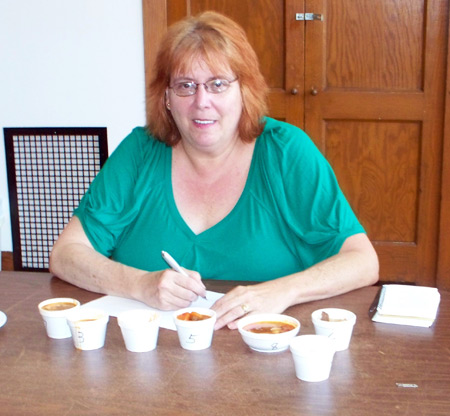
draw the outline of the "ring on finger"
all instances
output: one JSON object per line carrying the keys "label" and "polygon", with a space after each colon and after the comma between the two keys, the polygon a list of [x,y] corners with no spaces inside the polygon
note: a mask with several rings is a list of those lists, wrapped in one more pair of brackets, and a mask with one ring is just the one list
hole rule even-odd
{"label": "ring on finger", "polygon": [[241,307],[244,313],[247,314],[249,311],[250,313],[250,308],[248,304],[245,303],[241,305]]}

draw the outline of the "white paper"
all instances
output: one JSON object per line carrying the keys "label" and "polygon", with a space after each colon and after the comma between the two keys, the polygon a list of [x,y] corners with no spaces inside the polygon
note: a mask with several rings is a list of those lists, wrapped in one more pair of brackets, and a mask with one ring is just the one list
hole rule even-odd
{"label": "white paper", "polygon": [[[82,305],[81,307],[97,308],[103,310],[111,316],[116,317],[122,312],[130,310],[143,308],[159,312],[161,315],[160,327],[173,330],[177,330],[173,321],[173,311],[162,311],[151,307],[141,302],[134,300],[116,296],[111,296],[107,295]],[[217,300],[221,298],[224,294],[216,292],[208,291],[206,293],[206,300],[200,297],[190,305],[193,307],[210,308]]]}
{"label": "white paper", "polygon": [[440,301],[440,294],[436,288],[420,286],[390,284],[388,285],[383,285],[381,292],[377,310],[372,320],[378,322],[427,327],[432,325],[436,317],[438,308]]}

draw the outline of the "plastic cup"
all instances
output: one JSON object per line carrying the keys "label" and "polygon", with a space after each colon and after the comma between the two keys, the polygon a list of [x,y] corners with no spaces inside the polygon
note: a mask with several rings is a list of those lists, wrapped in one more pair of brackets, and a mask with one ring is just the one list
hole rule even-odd
{"label": "plastic cup", "polygon": [[290,344],[290,350],[293,357],[296,375],[298,379],[309,382],[320,382],[328,379],[330,374],[333,359],[335,351],[333,341],[328,337],[321,335],[303,335],[294,338]]}
{"label": "plastic cup", "polygon": [[[187,308],[176,311],[173,315],[181,347],[187,350],[200,350],[209,348],[211,345],[214,331],[214,327],[216,320],[216,312],[210,309],[195,307],[197,308]],[[191,321],[178,319],[179,316],[185,313],[189,313],[190,312],[195,312],[204,315],[210,316],[210,318],[196,321]]]}
{"label": "plastic cup", "polygon": [[109,315],[103,311],[98,309],[81,308],[67,316],[67,321],[71,330],[74,345],[77,349],[84,350],[92,350],[101,348],[104,346]]}
{"label": "plastic cup", "polygon": [[332,308],[328,308],[324,309],[320,309],[313,312],[311,316],[314,326],[316,334],[330,337],[335,343],[335,347],[336,351],[341,351],[346,350],[349,346],[356,321],[356,315],[352,312],[344,309]]}
{"label": "plastic cup", "polygon": [[70,313],[80,308],[80,303],[78,300],[71,298],[51,298],[43,301],[39,303],[38,308],[44,323],[48,337],[55,339],[62,339],[71,337],[71,331],[67,323],[66,316]]}
{"label": "plastic cup", "polygon": [[159,331],[160,314],[154,311],[147,309],[137,309],[123,312],[118,316],[118,322],[127,350],[134,352],[146,352],[156,349]]}

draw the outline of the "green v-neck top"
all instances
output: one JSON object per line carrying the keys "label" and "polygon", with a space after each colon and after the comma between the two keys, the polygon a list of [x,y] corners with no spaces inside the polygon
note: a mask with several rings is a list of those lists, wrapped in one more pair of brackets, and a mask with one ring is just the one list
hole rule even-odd
{"label": "green v-neck top", "polygon": [[184,221],[177,208],[172,191],[171,176],[172,149],[152,137],[145,128],[137,127],[120,144],[108,159],[74,212],[95,249],[102,254],[127,265],[150,271],[168,268],[161,257],[161,250],[167,251],[185,268],[198,271],[204,278],[235,280],[266,281],[303,270],[337,253],[347,237],[364,231],[341,191],[331,167],[307,135],[297,127],[267,117],[264,132],[257,138],[245,188],[232,211],[220,222],[199,234],[195,234]]}

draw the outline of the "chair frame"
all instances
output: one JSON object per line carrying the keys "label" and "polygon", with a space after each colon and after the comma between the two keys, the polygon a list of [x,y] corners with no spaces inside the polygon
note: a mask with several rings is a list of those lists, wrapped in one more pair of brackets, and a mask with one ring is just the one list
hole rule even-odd
{"label": "chair frame", "polygon": [[[88,186],[105,162],[108,156],[107,131],[105,127],[29,127],[25,128],[4,128],[5,147],[12,234],[14,271],[48,271],[48,257],[51,247],[71,215]],[[26,224],[26,219],[35,214],[30,224]],[[24,187],[30,193],[22,192]],[[19,215],[26,210],[26,215]],[[48,174],[50,168],[52,175]],[[54,155],[54,160],[49,159]]]}

